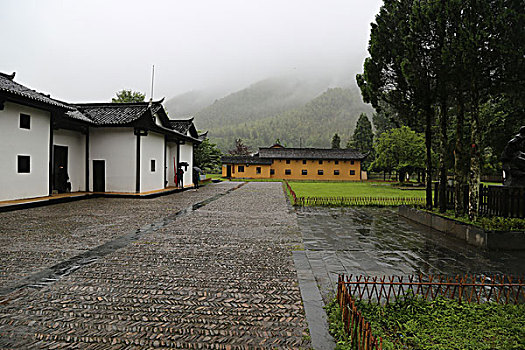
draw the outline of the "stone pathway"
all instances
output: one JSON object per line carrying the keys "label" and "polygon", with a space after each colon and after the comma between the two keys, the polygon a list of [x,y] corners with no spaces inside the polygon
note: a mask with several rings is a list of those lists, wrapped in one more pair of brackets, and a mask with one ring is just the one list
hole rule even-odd
{"label": "stone pathway", "polygon": [[463,241],[447,236],[423,226],[408,221],[398,216],[396,210],[383,208],[298,208],[297,213],[299,226],[301,230],[308,259],[325,301],[333,296],[339,273],[374,276],[393,275],[399,276],[422,273],[447,275],[451,276],[468,274],[502,274],[525,275],[525,252],[485,251],[468,245]]}
{"label": "stone pathway", "polygon": [[[0,306],[0,348],[71,348],[104,349],[164,347],[229,349],[246,348],[308,348],[310,344],[292,253],[301,243],[294,214],[289,212],[279,183],[249,183],[229,194],[184,215],[114,252],[41,289],[26,288],[18,292],[15,298]],[[151,200],[128,200],[100,199],[66,204],[58,211],[56,206],[27,210],[37,244],[15,239],[10,249],[8,240],[2,242],[2,249],[15,253],[31,252],[31,246],[38,252],[35,257],[16,264],[14,258],[3,259],[2,266],[12,266],[3,275],[6,282],[38,270],[38,261],[51,264],[150,222],[197,201],[235,185],[225,184],[207,186],[180,199],[178,194]],[[10,227],[8,236],[16,236],[16,219],[11,217],[14,212],[0,215],[1,228]],[[51,249],[39,247],[41,242],[58,244]],[[82,244],[91,231],[96,235],[87,244]],[[64,246],[65,254],[55,258],[53,254]],[[53,235],[48,239],[39,229],[39,221],[42,228]],[[76,244],[73,232],[82,236]],[[61,224],[83,219],[65,227]],[[101,223],[96,213],[102,216]]]}

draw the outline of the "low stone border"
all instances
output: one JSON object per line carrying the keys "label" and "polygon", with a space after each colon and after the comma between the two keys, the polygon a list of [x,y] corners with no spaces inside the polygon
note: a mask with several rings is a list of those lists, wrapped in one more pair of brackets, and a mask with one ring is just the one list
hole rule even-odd
{"label": "low stone border", "polygon": [[471,225],[424,211],[419,210],[406,206],[400,206],[398,213],[402,216],[417,223],[427,226],[439,231],[463,240],[472,245],[492,250],[525,250],[525,232],[521,231],[490,231]]}

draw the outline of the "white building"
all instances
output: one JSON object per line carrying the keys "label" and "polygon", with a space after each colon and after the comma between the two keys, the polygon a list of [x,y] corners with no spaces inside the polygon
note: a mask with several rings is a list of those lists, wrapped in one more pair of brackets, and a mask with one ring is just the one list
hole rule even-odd
{"label": "white building", "polygon": [[193,148],[201,142],[191,120],[169,120],[161,102],[71,104],[55,100],[15,82],[14,75],[0,74],[0,171],[0,201],[47,196],[61,189],[64,171],[68,176],[72,191],[139,193],[159,190],[175,185],[175,169],[181,166],[185,171],[183,184],[186,188],[192,184]]}

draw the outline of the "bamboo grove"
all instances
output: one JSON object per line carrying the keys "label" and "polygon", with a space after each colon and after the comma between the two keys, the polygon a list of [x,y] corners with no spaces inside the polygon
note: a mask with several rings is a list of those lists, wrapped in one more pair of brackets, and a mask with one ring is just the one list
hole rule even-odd
{"label": "bamboo grove", "polygon": [[[364,101],[372,104],[378,113],[386,113],[393,124],[399,126],[405,125],[419,132],[425,132],[426,158],[426,206],[432,208],[432,174],[438,174],[440,191],[445,191],[448,172],[453,173],[457,198],[463,198],[462,191],[468,183],[469,199],[467,209],[460,199],[455,202],[456,216],[468,212],[470,219],[476,218],[478,205],[482,147],[490,145],[496,154],[519,128],[524,116],[524,26],[524,0],[385,0],[372,26],[368,49],[369,57],[365,60],[363,73],[356,76]],[[432,169],[431,155],[434,151],[440,157],[436,170]],[[439,202],[440,210],[445,211],[445,203]]]}

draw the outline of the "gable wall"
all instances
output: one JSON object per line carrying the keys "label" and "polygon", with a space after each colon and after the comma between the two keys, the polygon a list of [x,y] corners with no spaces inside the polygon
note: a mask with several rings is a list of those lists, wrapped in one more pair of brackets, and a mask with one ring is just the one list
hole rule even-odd
{"label": "gable wall", "polygon": [[[162,189],[164,188],[164,136],[150,131],[147,136],[141,136],[141,186],[140,191],[143,192]],[[155,160],[155,171],[151,172],[151,160]]]}
{"label": "gable wall", "polygon": [[[36,197],[49,195],[49,155],[50,133],[50,112],[10,102],[5,102],[4,109],[0,111],[0,139],[2,143],[2,152],[0,152],[0,200],[6,200]],[[17,159],[18,155],[30,155],[30,173],[17,173]],[[30,129],[20,129],[19,124],[20,113],[30,114]]]}

